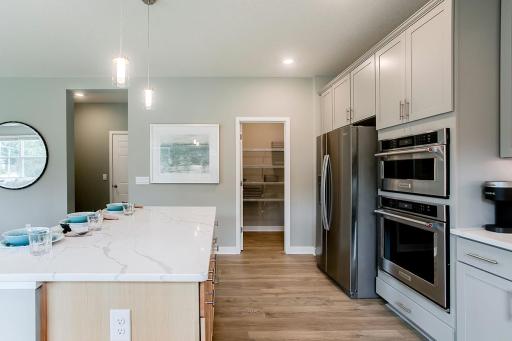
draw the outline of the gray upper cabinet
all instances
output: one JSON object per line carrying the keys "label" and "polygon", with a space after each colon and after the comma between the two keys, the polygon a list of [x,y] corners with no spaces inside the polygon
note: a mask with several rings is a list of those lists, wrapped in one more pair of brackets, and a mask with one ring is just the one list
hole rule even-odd
{"label": "gray upper cabinet", "polygon": [[501,3],[501,84],[501,102],[500,111],[501,115],[500,124],[500,153],[501,157],[512,157],[512,0],[502,0]]}
{"label": "gray upper cabinet", "polygon": [[353,70],[350,75],[351,81],[351,99],[352,121],[356,122],[375,116],[375,57],[373,55]]}
{"label": "gray upper cabinet", "polygon": [[452,14],[451,1],[444,1],[414,23],[401,34],[387,44],[376,53],[376,102],[377,128],[380,129],[452,111],[453,107],[453,66],[452,59],[453,51]]}
{"label": "gray upper cabinet", "polygon": [[406,94],[404,115],[407,121],[413,121],[439,114],[453,111],[453,89],[452,42],[453,38],[452,29],[452,19],[451,2],[444,1],[412,25],[406,31]]}
{"label": "gray upper cabinet", "polygon": [[377,129],[387,128],[402,123],[404,119],[405,96],[406,94],[405,83],[405,33],[402,33],[375,53],[376,67],[376,121]]}
{"label": "gray upper cabinet", "polygon": [[[373,48],[367,54],[377,51],[364,61],[359,61],[343,72],[331,85],[333,104],[333,129],[371,117],[375,115],[377,129],[382,129],[453,111],[454,107],[453,100],[453,0],[444,0],[407,21],[395,32]],[[502,133],[508,151],[512,157],[512,102],[507,102],[508,111],[506,133]],[[512,73],[508,67],[509,89],[507,93],[512,95]],[[509,31],[507,54],[511,55],[512,42]],[[512,0],[505,0],[508,4]]]}
{"label": "gray upper cabinet", "polygon": [[333,128],[333,102],[332,89],[328,89],[328,90],[324,92],[321,96],[320,104],[321,120],[321,125],[322,127],[321,132],[322,134],[332,130]]}
{"label": "gray upper cabinet", "polygon": [[333,130],[350,124],[352,115],[351,108],[350,98],[351,90],[350,79],[350,75],[347,75],[338,82],[333,86],[334,108],[334,121]]}

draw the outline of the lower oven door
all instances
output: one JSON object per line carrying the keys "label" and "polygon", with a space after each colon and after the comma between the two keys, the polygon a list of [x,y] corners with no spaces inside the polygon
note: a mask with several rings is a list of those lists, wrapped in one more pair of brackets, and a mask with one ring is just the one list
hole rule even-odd
{"label": "lower oven door", "polygon": [[448,293],[447,276],[448,270],[446,225],[445,223],[383,209],[375,211],[379,217],[379,265],[381,269],[446,309],[448,305]]}
{"label": "lower oven door", "polygon": [[396,150],[375,154],[379,161],[379,188],[383,190],[442,197],[449,197],[449,192],[448,179],[449,175],[448,170],[448,162],[446,145],[436,145],[427,147]]}

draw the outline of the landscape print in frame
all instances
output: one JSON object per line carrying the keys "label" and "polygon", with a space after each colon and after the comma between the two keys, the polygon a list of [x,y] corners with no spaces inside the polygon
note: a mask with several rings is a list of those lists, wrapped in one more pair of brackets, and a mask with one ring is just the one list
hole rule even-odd
{"label": "landscape print in frame", "polygon": [[151,183],[219,183],[219,124],[150,124],[150,145]]}

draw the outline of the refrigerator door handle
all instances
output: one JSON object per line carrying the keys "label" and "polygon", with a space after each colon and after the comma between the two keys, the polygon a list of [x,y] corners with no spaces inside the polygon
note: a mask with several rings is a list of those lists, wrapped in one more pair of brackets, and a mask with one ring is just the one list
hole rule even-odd
{"label": "refrigerator door handle", "polygon": [[329,212],[327,212],[327,204],[325,212],[327,225],[327,230],[330,230],[330,226],[332,221],[332,216],[333,192],[331,186],[332,188],[332,170],[331,161],[329,155],[326,156],[328,156],[327,161],[326,171],[328,171],[329,177],[328,183],[327,181],[326,181],[328,188],[328,195],[329,193],[328,202]]}
{"label": "refrigerator door handle", "polygon": [[323,227],[325,230],[327,227],[327,223],[325,211],[326,203],[325,201],[326,197],[326,175],[327,165],[328,155],[324,155],[323,162],[322,162],[321,183],[321,219]]}

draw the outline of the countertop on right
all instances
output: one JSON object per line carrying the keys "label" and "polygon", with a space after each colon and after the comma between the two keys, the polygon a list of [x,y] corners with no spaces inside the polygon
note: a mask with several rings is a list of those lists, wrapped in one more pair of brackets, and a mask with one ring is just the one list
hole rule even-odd
{"label": "countertop on right", "polygon": [[476,228],[459,228],[451,229],[450,233],[457,236],[486,244],[504,249],[512,252],[512,234],[499,233],[488,231],[481,227]]}

